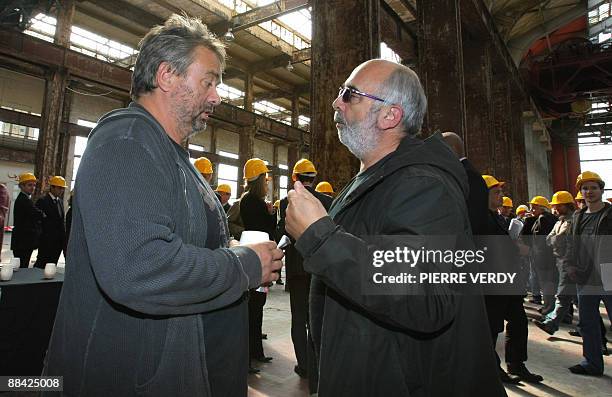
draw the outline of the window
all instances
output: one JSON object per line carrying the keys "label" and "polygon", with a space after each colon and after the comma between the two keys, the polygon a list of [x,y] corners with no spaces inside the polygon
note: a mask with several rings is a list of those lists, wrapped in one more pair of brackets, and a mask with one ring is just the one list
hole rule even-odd
{"label": "window", "polygon": [[230,185],[232,193],[229,201],[231,205],[237,199],[238,186],[238,167],[220,163],[217,169],[217,184],[226,184]]}
{"label": "window", "polygon": [[[37,128],[29,127],[21,125],[8,123],[0,121],[0,134],[18,138],[34,140],[38,140],[39,134],[39,129]],[[40,116],[39,114],[5,106],[2,106],[3,109]]]}
{"label": "window", "polygon": [[283,199],[287,196],[288,188],[288,176],[282,175],[281,175],[279,179],[279,199]]}
{"label": "window", "polygon": [[[128,68],[132,67],[135,61],[138,51],[133,48],[76,26],[72,26],[70,40],[71,44],[70,49],[98,59],[124,67]],[[31,25],[29,29],[24,32],[27,34],[42,39],[46,41],[53,42],[57,23],[56,18],[40,13],[31,19]]]}
{"label": "window", "polygon": [[221,156],[230,158],[234,159],[238,159],[239,158],[238,154],[236,154],[224,151],[218,151],[218,154]]}
{"label": "window", "polygon": [[[82,156],[86,148],[87,142],[88,137],[83,137],[77,136],[75,142],[74,152],[73,159],[73,170],[71,180],[71,189],[73,189]],[[97,124],[97,123],[85,120],[78,119],[77,122],[78,125],[83,126],[90,128],[94,128]]]}

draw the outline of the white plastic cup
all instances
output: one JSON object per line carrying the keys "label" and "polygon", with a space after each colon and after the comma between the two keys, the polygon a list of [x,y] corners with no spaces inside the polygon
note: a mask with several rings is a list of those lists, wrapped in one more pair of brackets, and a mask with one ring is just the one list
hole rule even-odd
{"label": "white plastic cup", "polygon": [[12,258],[10,262],[11,266],[12,265],[15,272],[19,270],[20,266],[20,258]]}
{"label": "white plastic cup", "polygon": [[0,280],[3,281],[9,281],[12,279],[13,273],[13,266],[10,264],[5,264],[1,266],[0,275]]}
{"label": "white plastic cup", "polygon": [[[252,244],[270,241],[268,233],[259,231],[243,231],[241,235],[240,244],[243,245],[248,244]],[[258,292],[267,292],[265,287],[260,286],[260,287],[255,290]]]}
{"label": "white plastic cup", "polygon": [[44,278],[47,279],[52,279],[55,277],[57,270],[56,264],[51,263],[47,263],[45,266],[44,273]]}
{"label": "white plastic cup", "polygon": [[240,242],[241,245],[258,243],[270,241],[268,233],[259,231],[243,231],[241,235]]}

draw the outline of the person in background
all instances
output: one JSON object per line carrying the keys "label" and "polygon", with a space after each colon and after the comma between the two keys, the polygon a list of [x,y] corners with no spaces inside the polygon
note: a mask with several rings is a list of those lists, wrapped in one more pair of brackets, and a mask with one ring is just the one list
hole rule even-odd
{"label": "person in background", "polygon": [[601,376],[604,372],[604,365],[602,353],[602,331],[599,304],[603,300],[606,307],[612,307],[612,296],[603,289],[602,276],[603,265],[608,266],[612,263],[612,205],[602,200],[605,183],[597,173],[589,171],[583,171],[577,178],[576,187],[581,192],[587,207],[582,209],[574,216],[571,237],[568,244],[567,259],[569,266],[567,270],[569,277],[576,282],[577,286],[578,305],[580,318],[578,326],[583,339],[583,362],[568,368],[572,373],[581,375],[594,376]]}
{"label": "person in background", "polygon": [[[505,328],[505,357],[508,373],[501,368],[501,360],[496,352],[499,373],[502,382],[510,384],[517,384],[522,380],[532,383],[538,383],[543,381],[543,377],[529,371],[525,364],[528,358],[528,322],[523,303],[523,296],[511,291],[502,294],[492,291],[496,293],[486,295],[485,299],[494,350],[498,334],[504,331],[504,321],[508,322]],[[507,270],[518,268],[521,263],[520,256],[527,254],[527,248],[519,241],[513,241],[510,237],[504,219],[498,214],[497,210],[502,204],[504,182],[498,181],[493,175],[482,175],[489,190],[489,198],[488,225],[487,236],[491,236],[491,247],[489,247],[486,265],[492,272],[494,267]]]}
{"label": "person in background", "polygon": [[[245,231],[259,231],[267,233],[271,240],[274,236],[276,224],[276,214],[271,203],[266,201],[268,189],[268,174],[269,170],[263,160],[256,158],[248,159],[244,166],[245,191],[240,200],[240,213]],[[272,358],[264,354],[262,339],[263,308],[266,302],[268,285],[249,290],[249,359],[264,363],[270,362]],[[256,373],[260,371],[250,365],[249,373]]]}
{"label": "person in background", "polygon": [[194,161],[194,166],[200,173],[206,182],[211,183],[213,175],[213,167],[211,162],[208,158],[204,157],[200,157]]}
{"label": "person in background", "polygon": [[503,218],[508,225],[509,226],[512,218],[513,212],[513,202],[511,198],[506,196],[504,196],[502,205],[498,210],[499,215]]}
{"label": "person in background", "polygon": [[584,208],[586,208],[586,204],[583,196],[581,191],[578,191],[575,197],[575,200],[577,208],[576,211],[578,212]]}
{"label": "person in background", "polygon": [[329,182],[325,181],[320,181],[317,185],[315,189],[316,192],[322,193],[328,196],[333,198],[335,194],[335,193],[332,186]]}
{"label": "person in background", "polygon": [[66,233],[64,203],[64,193],[67,186],[64,178],[60,176],[54,176],[49,179],[49,190],[46,195],[37,200],[36,205],[45,215],[42,224],[40,240],[37,258],[34,267],[44,269],[47,263],[57,264],[62,251],[66,248]]}
{"label": "person in background", "polygon": [[[4,229],[6,221],[6,216],[9,210],[10,200],[9,196],[8,191],[4,183],[0,183],[0,253],[2,248],[3,242],[4,233]],[[0,260],[1,262],[1,255]]]}
{"label": "person in background", "polygon": [[215,191],[219,198],[225,212],[227,214],[231,206],[229,203],[229,199],[231,198],[231,186],[227,184],[219,184],[215,190]]}
{"label": "person in background", "polygon": [[[297,363],[293,370],[301,377],[309,379],[310,392],[315,394],[318,379],[317,375],[314,349],[308,315],[308,307],[310,292],[311,275],[304,270],[302,256],[295,247],[295,240],[292,240],[292,244],[286,248],[285,264],[287,284],[290,296],[291,318],[291,336]],[[293,183],[299,181],[323,206],[327,211],[330,207],[334,199],[312,188],[317,174],[314,164],[309,159],[300,159],[294,166],[292,176]],[[280,202],[280,217],[277,227],[277,235],[279,239],[286,234],[285,225],[288,200],[285,196]]]}
{"label": "person in background", "polygon": [[526,217],[528,213],[529,207],[523,204],[521,205],[519,205],[516,210],[516,218],[517,218],[523,222]]}
{"label": "person in background", "polygon": [[541,320],[535,320],[536,326],[551,335],[557,331],[561,322],[567,315],[571,318],[573,311],[573,303],[576,299],[576,284],[571,280],[567,271],[568,263],[566,263],[568,242],[572,228],[572,219],[575,209],[572,194],[566,191],[558,191],[553,196],[551,202],[553,214],[559,219],[556,223],[546,239],[547,244],[552,247],[556,265],[558,270],[559,278],[558,287],[556,293],[557,298],[555,306],[553,310]]}
{"label": "person in background", "polygon": [[71,229],[72,221],[72,206],[74,193],[74,189],[70,192],[70,196],[68,202],[68,209],[66,212],[66,217],[65,215],[66,223],[65,221],[66,227],[66,247],[64,251],[65,256],[67,252],[67,248],[70,238]]}
{"label": "person in background", "polygon": [[489,196],[487,187],[480,173],[469,160],[465,153],[465,146],[463,140],[458,134],[449,131],[442,134],[443,138],[459,159],[467,175],[469,187],[469,194],[466,203],[471,227],[475,242],[479,248],[483,243],[480,236],[486,236],[488,211],[488,198]]}
{"label": "person in background", "polygon": [[555,295],[558,285],[558,272],[556,267],[552,248],[546,244],[546,238],[552,230],[557,220],[556,216],[550,213],[550,203],[544,196],[534,196],[530,202],[532,215],[536,218],[531,229],[531,258],[536,271],[543,298],[543,307],[538,310],[542,315],[546,315],[554,309],[555,305]]}
{"label": "person in background", "polygon": [[14,226],[11,238],[11,248],[14,257],[20,258],[20,268],[28,268],[33,249],[38,248],[40,238],[41,228],[40,224],[46,215],[35,206],[32,200],[32,195],[36,186],[37,178],[31,173],[24,173],[19,176],[19,187],[21,191],[15,201],[13,211]]}

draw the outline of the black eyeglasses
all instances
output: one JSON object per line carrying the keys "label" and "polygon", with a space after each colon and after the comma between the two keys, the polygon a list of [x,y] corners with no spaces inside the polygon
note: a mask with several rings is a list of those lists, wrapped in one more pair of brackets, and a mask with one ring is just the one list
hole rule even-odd
{"label": "black eyeglasses", "polygon": [[338,96],[341,98],[344,103],[349,103],[352,96],[355,95],[366,97],[377,101],[386,102],[385,100],[376,96],[366,93],[360,91],[356,89],[346,86],[339,88],[339,92]]}

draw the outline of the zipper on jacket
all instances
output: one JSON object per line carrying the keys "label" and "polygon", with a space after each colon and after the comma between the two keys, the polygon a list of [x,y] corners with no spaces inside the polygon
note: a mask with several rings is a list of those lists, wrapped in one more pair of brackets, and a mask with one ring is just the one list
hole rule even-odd
{"label": "zipper on jacket", "polygon": [[183,190],[184,196],[188,211],[187,217],[189,234],[191,240],[191,236],[193,236],[192,230],[191,215],[191,207],[188,199],[187,192],[187,185],[186,174],[182,167],[179,165],[177,165],[179,168],[183,176],[184,185],[183,186]]}

